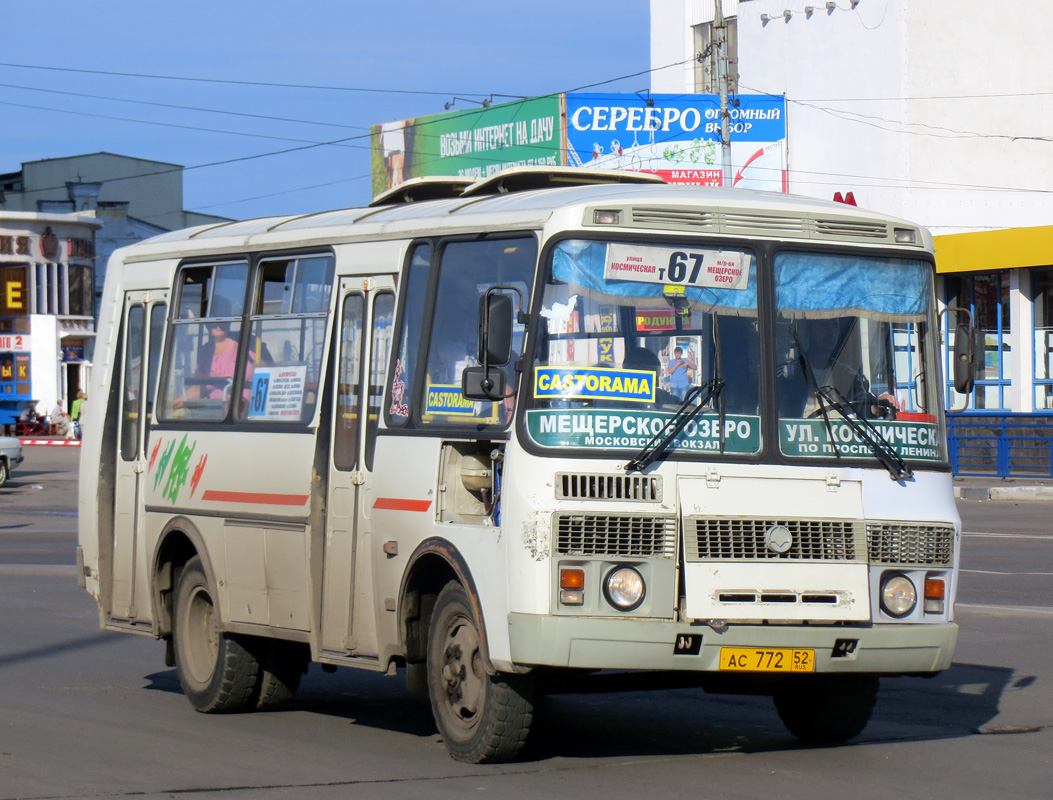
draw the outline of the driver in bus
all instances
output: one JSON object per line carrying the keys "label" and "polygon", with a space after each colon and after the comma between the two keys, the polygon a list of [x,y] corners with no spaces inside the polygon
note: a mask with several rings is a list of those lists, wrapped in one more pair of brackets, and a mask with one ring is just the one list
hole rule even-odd
{"label": "driver in bus", "polygon": [[895,395],[889,392],[878,394],[872,391],[867,377],[851,363],[846,341],[856,320],[845,318],[821,318],[796,321],[787,326],[780,325],[779,350],[783,355],[778,371],[777,397],[780,416],[786,418],[801,418],[819,413],[821,405],[809,383],[807,370],[811,370],[817,388],[832,387],[843,396],[856,414],[861,417],[894,419],[897,411],[901,410],[901,404]]}

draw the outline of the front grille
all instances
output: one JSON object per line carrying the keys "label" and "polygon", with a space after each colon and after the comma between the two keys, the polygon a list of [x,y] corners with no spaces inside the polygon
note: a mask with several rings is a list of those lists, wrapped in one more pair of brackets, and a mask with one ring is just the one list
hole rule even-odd
{"label": "front grille", "polygon": [[841,239],[846,238],[888,239],[888,227],[884,223],[872,221],[823,219],[817,219],[815,223],[817,235]]}
{"label": "front grille", "polygon": [[639,226],[681,229],[702,229],[714,226],[715,220],[714,216],[707,211],[661,207],[633,207],[631,213],[632,223]]}
{"label": "front grille", "polygon": [[799,217],[784,217],[773,215],[737,213],[726,213],[723,218],[723,229],[729,233],[740,232],[745,232],[775,235],[802,236],[805,232],[803,220]]}
{"label": "front grille", "polygon": [[662,498],[662,480],[655,476],[597,474],[557,473],[555,483],[556,499],[588,499],[660,502]]}
{"label": "front grille", "polygon": [[[860,524],[852,521],[834,520],[777,520],[773,519],[689,518],[685,523],[685,558],[689,561],[723,560],[728,561],[775,560],[808,561],[854,561],[857,557],[857,536],[861,531]],[[791,543],[786,552],[780,553],[767,546],[766,533],[775,526],[783,526],[790,531]]]}
{"label": "front grille", "polygon": [[671,558],[675,555],[676,535],[676,520],[672,517],[633,515],[605,515],[561,514],[555,518],[556,552],[560,555],[655,558]]}
{"label": "front grille", "polygon": [[870,564],[892,565],[951,566],[953,559],[954,531],[953,526],[933,525],[913,525],[908,523],[890,522],[885,523],[873,522],[867,524],[867,538]]}

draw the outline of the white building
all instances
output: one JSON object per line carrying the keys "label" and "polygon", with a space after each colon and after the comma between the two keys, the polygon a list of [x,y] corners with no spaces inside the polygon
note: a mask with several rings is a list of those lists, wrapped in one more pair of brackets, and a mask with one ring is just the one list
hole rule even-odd
{"label": "white building", "polygon": [[[851,190],[858,205],[924,223],[936,234],[939,301],[972,308],[979,331],[977,385],[969,405],[978,410],[1025,412],[1053,410],[1053,181],[1053,16],[1038,6],[1009,6],[982,0],[720,0],[729,22],[732,64],[740,92],[786,95],[788,184],[789,192],[829,199]],[[711,59],[695,60],[713,36],[714,0],[651,0],[652,92],[685,93],[716,90]]]}
{"label": "white building", "polygon": [[11,424],[29,400],[39,400],[41,413],[48,413],[59,399],[68,411],[77,391],[87,386],[91,347],[95,335],[93,277],[95,248],[94,235],[100,224],[90,217],[76,214],[45,214],[26,212],[0,212],[0,425]]}

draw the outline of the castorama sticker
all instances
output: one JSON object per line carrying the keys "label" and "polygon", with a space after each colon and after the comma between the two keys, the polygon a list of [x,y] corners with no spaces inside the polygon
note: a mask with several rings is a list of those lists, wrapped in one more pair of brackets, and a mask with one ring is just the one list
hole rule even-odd
{"label": "castorama sticker", "polygon": [[[719,95],[566,94],[567,165],[589,168],[633,170],[657,174],[670,182],[721,186],[721,133]],[[738,188],[786,192],[786,140],[785,97],[766,95],[736,95],[729,98],[732,183]]]}

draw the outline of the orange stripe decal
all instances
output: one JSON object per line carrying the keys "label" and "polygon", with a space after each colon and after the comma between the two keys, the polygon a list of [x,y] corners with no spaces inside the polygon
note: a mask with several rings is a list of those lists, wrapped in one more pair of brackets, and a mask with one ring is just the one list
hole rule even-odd
{"label": "orange stripe decal", "polygon": [[213,490],[206,490],[202,496],[202,500],[207,501],[250,504],[298,506],[306,505],[309,499],[309,495],[274,494],[268,493],[219,491]]}
{"label": "orange stripe decal", "polygon": [[431,505],[431,501],[427,500],[414,500],[394,498],[385,498],[381,497],[376,499],[373,509],[424,512],[428,511]]}

